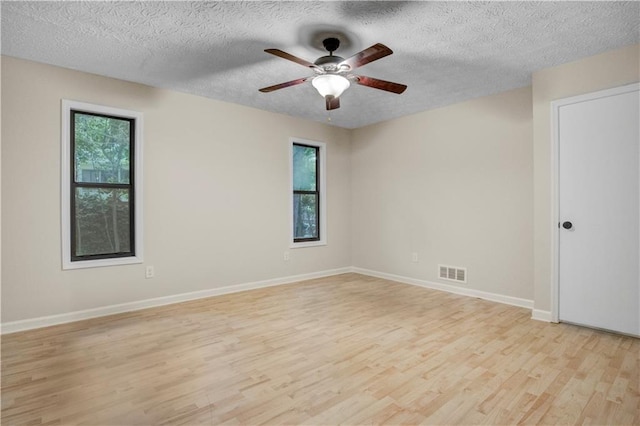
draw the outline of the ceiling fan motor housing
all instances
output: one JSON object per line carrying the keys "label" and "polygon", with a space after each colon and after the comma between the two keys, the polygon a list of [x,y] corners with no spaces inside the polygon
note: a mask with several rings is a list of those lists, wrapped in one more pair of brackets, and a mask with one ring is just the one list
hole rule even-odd
{"label": "ceiling fan motor housing", "polygon": [[323,56],[317,59],[314,64],[327,70],[334,70],[338,68],[338,64],[344,61],[344,58],[339,56],[327,55],[328,56]]}

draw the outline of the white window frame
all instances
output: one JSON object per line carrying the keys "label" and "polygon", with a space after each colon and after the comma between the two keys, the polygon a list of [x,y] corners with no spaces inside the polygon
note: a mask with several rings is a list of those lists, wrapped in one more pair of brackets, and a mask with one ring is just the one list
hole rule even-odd
{"label": "white window frame", "polygon": [[[326,152],[326,143],[294,137],[289,139],[289,169],[290,173],[289,178],[289,223],[290,237],[289,235],[290,248],[300,248],[322,246],[327,245],[327,211],[326,170],[327,157]],[[314,241],[294,242],[294,217],[293,213],[294,209],[293,184],[293,148],[294,144],[299,144],[318,147],[319,151],[319,199],[320,205],[319,212],[320,240]]]}
{"label": "white window frame", "polygon": [[[61,110],[61,203],[62,213],[61,217],[62,263],[63,270],[90,268],[143,263],[143,177],[143,114],[139,112],[111,107],[63,99]],[[135,119],[134,156],[134,202],[135,210],[134,215],[135,223],[134,228],[135,249],[135,256],[115,258],[75,261],[71,261],[70,196],[70,185],[71,173],[70,169],[71,145],[70,141],[72,129],[70,127],[70,115],[72,110],[126,118]]]}

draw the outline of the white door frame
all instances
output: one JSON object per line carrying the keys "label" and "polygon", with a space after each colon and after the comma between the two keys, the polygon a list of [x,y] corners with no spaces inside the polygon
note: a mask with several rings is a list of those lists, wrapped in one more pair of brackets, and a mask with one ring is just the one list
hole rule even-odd
{"label": "white door frame", "polygon": [[551,296],[551,322],[555,323],[559,322],[559,242],[560,234],[558,224],[560,222],[559,211],[559,129],[559,109],[563,106],[622,94],[640,90],[640,82],[626,85],[585,94],[561,99],[551,102],[552,127],[551,148],[551,162],[552,166],[551,173],[551,195],[551,255],[552,275],[551,279],[552,283]]}

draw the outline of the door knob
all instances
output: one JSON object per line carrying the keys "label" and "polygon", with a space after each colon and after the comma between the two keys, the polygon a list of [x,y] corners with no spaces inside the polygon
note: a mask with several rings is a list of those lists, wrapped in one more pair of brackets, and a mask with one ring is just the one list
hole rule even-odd
{"label": "door knob", "polygon": [[568,230],[572,228],[573,226],[571,222],[570,221],[566,221],[562,223],[562,226],[563,228]]}

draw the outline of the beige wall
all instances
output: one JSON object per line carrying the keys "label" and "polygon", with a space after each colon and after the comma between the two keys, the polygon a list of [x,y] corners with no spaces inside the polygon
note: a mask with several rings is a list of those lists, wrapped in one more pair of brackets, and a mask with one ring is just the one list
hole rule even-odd
{"label": "beige wall", "polygon": [[[2,321],[2,309],[1,304],[2,297],[1,293],[2,283],[2,230],[2,202],[1,191],[0,194],[0,324]],[[0,130],[0,188],[1,190],[2,182],[2,136]],[[0,129],[2,129],[2,107],[0,101]],[[3,57],[0,54],[0,82],[1,80],[1,74]],[[2,96],[2,84],[0,84],[0,100]]]}
{"label": "beige wall", "polygon": [[[349,176],[350,131],[236,105],[11,58],[2,57],[2,238],[3,253],[2,286],[2,321],[7,322],[231,285],[350,266],[349,211]],[[144,112],[144,250],[145,264],[155,266],[156,278],[144,279],[144,265],[135,265],[63,271],[61,266],[60,205],[60,102],[63,98]],[[288,145],[290,135],[327,143],[328,246],[290,250],[292,260],[283,262],[283,252],[289,249],[289,178]]]}
{"label": "beige wall", "polygon": [[[531,86],[351,131],[226,103],[11,58],[2,57],[2,322],[19,320],[349,266],[437,282],[437,263],[468,267],[469,280],[465,288],[533,300],[538,311],[551,310],[551,204],[550,101],[561,98],[640,81],[639,44],[534,73]],[[136,110],[145,113],[144,181],[145,265],[155,265],[156,278],[144,280],[144,264],[62,272],[60,246],[60,102],[63,98]],[[291,135],[328,143],[328,246],[291,250],[291,261],[283,262],[283,252],[288,249],[288,140]],[[417,263],[410,262],[413,251],[420,255]]]}
{"label": "beige wall", "polygon": [[552,273],[552,210],[555,205],[555,191],[552,187],[551,124],[551,101],[632,83],[640,80],[640,45],[634,45],[559,66],[542,70],[533,74],[533,113],[534,135],[534,242],[535,275],[534,282],[535,310],[546,312],[551,311]]}
{"label": "beige wall", "polygon": [[[476,290],[532,300],[533,296],[533,201],[532,197],[533,175],[531,88],[522,88],[355,130],[352,144],[352,257],[354,266],[437,283],[437,264],[468,267],[468,284],[447,283]],[[411,263],[412,252],[418,252],[419,263]]]}

